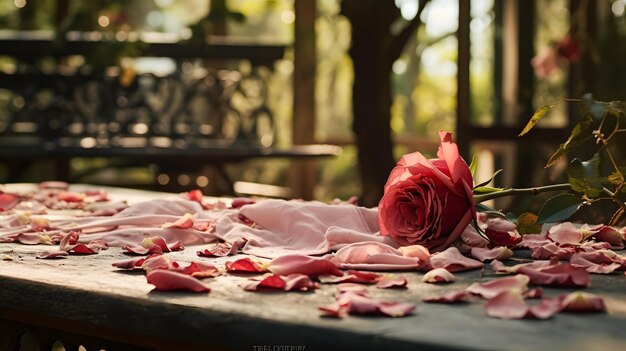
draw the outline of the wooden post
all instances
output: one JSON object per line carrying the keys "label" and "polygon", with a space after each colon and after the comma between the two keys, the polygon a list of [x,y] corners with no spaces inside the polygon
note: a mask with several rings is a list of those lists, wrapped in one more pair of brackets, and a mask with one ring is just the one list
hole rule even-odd
{"label": "wooden post", "polygon": [[470,6],[471,0],[459,0],[459,23],[457,33],[458,44],[457,79],[457,140],[461,155],[468,163],[470,160],[471,120],[470,97]]}
{"label": "wooden post", "polygon": [[[317,63],[315,26],[316,14],[316,0],[300,0],[294,1],[295,19],[293,88],[294,96],[294,102],[292,132],[292,141],[293,145],[315,143],[315,90],[316,68]],[[317,177],[316,165],[313,160],[292,161],[291,183],[292,197],[312,200]]]}

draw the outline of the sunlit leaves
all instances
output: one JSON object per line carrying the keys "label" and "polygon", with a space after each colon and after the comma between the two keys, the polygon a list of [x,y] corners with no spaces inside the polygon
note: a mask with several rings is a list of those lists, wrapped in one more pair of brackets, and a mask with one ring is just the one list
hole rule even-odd
{"label": "sunlit leaves", "polygon": [[539,108],[533,115],[527,124],[518,136],[522,136],[528,133],[538,122],[538,121],[546,115],[554,105],[544,105]]}
{"label": "sunlit leaves", "polygon": [[538,219],[538,216],[534,214],[529,212],[525,212],[520,215],[517,220],[517,231],[521,234],[529,234],[540,233],[542,228],[541,224],[537,223]]}
{"label": "sunlit leaves", "polygon": [[590,130],[593,120],[587,114],[574,128],[566,142],[562,144],[558,148],[548,161],[545,167],[547,168],[555,164],[560,157],[561,157],[572,148],[592,139],[592,135]]}
{"label": "sunlit leaves", "polygon": [[547,200],[541,208],[538,214],[537,223],[551,223],[565,220],[572,216],[582,205],[583,203],[579,197],[571,194],[560,194]]}

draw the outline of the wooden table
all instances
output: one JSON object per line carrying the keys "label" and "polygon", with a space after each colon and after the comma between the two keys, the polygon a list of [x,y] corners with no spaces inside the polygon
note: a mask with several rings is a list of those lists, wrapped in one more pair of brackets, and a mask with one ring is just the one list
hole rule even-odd
{"label": "wooden table", "polygon": [[[336,286],[324,285],[312,292],[266,293],[244,291],[239,285],[249,276],[226,275],[205,280],[211,293],[151,292],[152,286],[147,284],[143,273],[120,271],[112,267],[111,263],[128,257],[118,248],[111,248],[91,256],[73,256],[59,260],[38,260],[34,255],[50,246],[29,246],[13,244],[0,244],[0,257],[9,256],[13,259],[0,261],[0,350],[11,350],[11,342],[25,331],[38,335],[43,345],[60,339],[68,346],[86,345],[87,349],[128,350],[150,349],[161,350],[330,350],[334,349],[387,350],[626,350],[626,278],[622,273],[611,275],[592,275],[592,286],[585,290],[605,297],[609,313],[584,315],[560,314],[547,321],[530,320],[508,321],[488,318],[484,315],[483,302],[461,305],[422,304],[421,298],[463,288],[476,281],[486,280],[494,276],[490,269],[455,274],[458,282],[445,286],[420,283],[421,272],[393,272],[409,277],[407,290],[384,290],[368,287],[372,297],[415,302],[418,306],[413,316],[401,318],[361,317],[351,316],[340,320],[321,317],[317,307],[333,302]],[[126,197],[133,201],[175,195],[113,189],[115,197]],[[175,260],[213,260],[196,256],[196,250],[208,246],[203,245],[170,254]],[[545,293],[551,297],[571,290],[546,288]],[[219,258],[217,263],[234,258]]]}

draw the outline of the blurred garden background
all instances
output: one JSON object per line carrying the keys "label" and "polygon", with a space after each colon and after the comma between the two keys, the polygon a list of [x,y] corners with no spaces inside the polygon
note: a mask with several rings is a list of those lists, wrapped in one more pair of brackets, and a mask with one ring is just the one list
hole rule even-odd
{"label": "blurred garden background", "polygon": [[[0,51],[0,71],[6,76],[34,68],[39,72],[108,72],[121,81],[147,72],[162,76],[186,70],[215,69],[248,75],[254,68],[249,59],[177,59],[142,55],[143,44],[155,37],[157,41],[270,45],[285,47],[282,57],[254,71],[263,81],[264,100],[273,120],[259,138],[263,147],[284,147],[304,143],[341,145],[341,156],[310,160],[306,166],[288,159],[260,159],[227,165],[227,172],[236,179],[235,185],[261,184],[289,190],[288,197],[303,196],[324,201],[358,195],[370,206],[380,196],[362,183],[373,172],[359,167],[359,141],[354,132],[353,94],[356,84],[366,85],[378,75],[391,77],[389,87],[374,82],[381,95],[390,94],[390,124],[394,159],[414,150],[433,157],[438,143],[437,130],[452,130],[466,159],[475,154],[479,163],[476,179],[488,179],[497,168],[506,170],[496,179],[502,186],[530,186],[561,175],[557,170],[543,171],[543,165],[556,146],[564,140],[577,112],[564,103],[541,122],[542,129],[520,140],[516,136],[537,107],[565,98],[577,98],[589,92],[598,100],[626,99],[626,75],[623,62],[626,48],[626,0],[362,0],[36,0],[6,0],[0,3],[0,36],[4,41],[36,36],[59,42],[88,32],[91,40],[103,42],[102,49],[87,54],[37,58],[26,63],[13,56],[9,46]],[[111,160],[97,157],[75,157],[69,162],[70,172],[82,177],[69,179],[89,183],[147,187],[157,190],[200,188],[208,195],[214,194],[213,174],[209,166],[193,173],[174,173],[153,167],[107,167]],[[10,121],[31,104],[50,105],[55,95],[43,90],[27,100],[5,83],[0,89],[0,141],[8,135]],[[40,162],[25,168],[19,181],[39,181],[51,176],[48,163]],[[373,63],[377,55],[393,58],[389,65],[374,66],[369,77],[355,70],[357,59]],[[401,44],[397,55],[382,55],[376,42],[395,39]],[[355,31],[360,33],[366,49],[356,52]],[[388,175],[390,163],[381,155],[380,172]],[[7,164],[0,171],[0,181],[11,181]],[[247,104],[237,94],[230,96],[234,104]],[[233,138],[227,127],[220,129],[220,137]],[[302,168],[313,180],[302,183]],[[379,148],[378,139],[369,139],[373,149]],[[197,108],[209,115],[211,108],[206,106]],[[411,34],[402,41],[397,39],[403,32]],[[387,134],[373,126],[373,133]],[[112,49],[110,42],[122,43]],[[187,104],[203,104],[192,99]]]}

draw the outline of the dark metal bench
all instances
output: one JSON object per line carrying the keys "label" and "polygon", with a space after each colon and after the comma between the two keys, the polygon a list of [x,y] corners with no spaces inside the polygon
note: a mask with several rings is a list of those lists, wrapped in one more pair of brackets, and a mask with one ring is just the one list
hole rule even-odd
{"label": "dark metal bench", "polygon": [[[0,56],[7,56],[15,60],[14,69],[0,73],[0,162],[9,165],[5,182],[21,182],[23,174],[34,161],[51,160],[56,166],[55,178],[68,181],[80,181],[85,174],[71,174],[69,164],[71,158],[108,158],[107,165],[115,167],[153,165],[163,174],[179,172],[199,172],[205,165],[213,166],[225,182],[223,192],[233,194],[232,181],[224,169],[223,164],[265,157],[304,158],[337,155],[340,148],[327,145],[314,145],[280,148],[274,146],[275,124],[272,112],[267,103],[267,82],[274,62],[283,57],[285,47],[280,45],[205,44],[179,42],[162,36],[149,41],[128,33],[124,38],[104,37],[99,33],[68,33],[68,39],[60,43],[49,34],[14,32],[0,32]],[[117,67],[67,68],[62,63],[73,57],[122,52],[125,46],[131,47],[137,57],[167,57],[174,63],[167,74],[143,73]],[[225,60],[250,62],[244,69],[225,69]],[[213,69],[204,64],[210,59],[223,69]],[[54,63],[54,69],[45,69],[44,59]],[[156,187],[156,189],[179,191],[179,187]]]}

